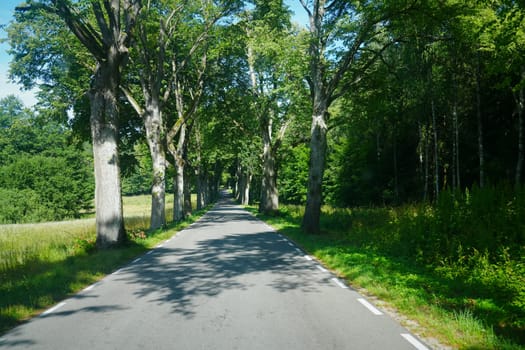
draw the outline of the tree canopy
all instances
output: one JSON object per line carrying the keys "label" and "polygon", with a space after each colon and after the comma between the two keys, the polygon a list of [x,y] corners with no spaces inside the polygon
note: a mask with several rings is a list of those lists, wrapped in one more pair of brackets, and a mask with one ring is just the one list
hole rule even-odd
{"label": "tree canopy", "polygon": [[[189,208],[183,199],[193,190],[198,192],[201,207],[221,184],[229,184],[242,202],[260,202],[260,211],[278,211],[279,200],[306,205],[303,230],[318,233],[322,205],[327,203],[340,206],[395,203],[419,200],[435,201],[443,191],[507,183],[522,186],[524,153],[523,120],[525,74],[524,61],[524,8],[519,2],[511,1],[355,1],[296,0],[310,20],[305,26],[292,25],[290,9],[284,1],[201,1],[153,0],[145,2],[119,1],[33,1],[20,8],[8,29],[12,55],[11,76],[26,87],[39,86],[38,120],[72,130],[78,138],[94,138],[94,83],[104,58],[103,50],[119,49],[118,66],[109,69],[118,73],[112,86],[116,108],[98,110],[100,118],[119,133],[114,137],[128,193],[152,190],[152,229],[165,225],[163,197],[172,187],[177,205],[173,216],[179,220]],[[6,150],[28,147],[44,155],[43,138],[40,133],[3,142],[2,164],[9,167],[15,154]],[[0,126],[20,136],[29,130],[16,129],[27,111],[15,101],[4,101]],[[110,36],[111,28],[121,31],[119,36]],[[4,115],[17,116],[17,124]]]}

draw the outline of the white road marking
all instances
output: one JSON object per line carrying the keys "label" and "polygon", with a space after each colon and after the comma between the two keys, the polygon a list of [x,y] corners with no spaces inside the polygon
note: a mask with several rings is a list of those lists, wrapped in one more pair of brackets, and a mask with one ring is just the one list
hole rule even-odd
{"label": "white road marking", "polygon": [[417,349],[420,350],[428,350],[428,348],[411,335],[406,333],[404,333],[400,335],[404,338],[412,345]]}
{"label": "white road marking", "polygon": [[319,265],[316,265],[317,269],[319,269],[321,271],[326,273],[329,272],[328,270],[323,267]]}
{"label": "white road marking", "polygon": [[348,286],[346,285],[337,278],[336,279],[335,277],[331,279],[333,282],[341,288],[346,289],[348,289]]}
{"label": "white road marking", "polygon": [[287,242],[288,245],[292,247],[294,247],[294,246],[291,242]]}
{"label": "white road marking", "polygon": [[141,260],[141,258],[138,258],[136,259],[131,263],[135,263]]}
{"label": "white road marking", "polygon": [[313,261],[313,258],[311,256],[307,255],[305,255],[304,258],[309,261]]}
{"label": "white road marking", "polygon": [[151,250],[147,253],[145,254],[148,255],[149,255],[153,253],[155,251]]}
{"label": "white road marking", "polygon": [[298,254],[303,254],[303,251],[298,248],[295,249]]}
{"label": "white road marking", "polygon": [[95,283],[83,289],[81,292],[87,292],[91,290],[99,284],[99,282]]}
{"label": "white road marking", "polygon": [[125,268],[120,268],[122,269],[119,269],[116,271],[112,273],[112,275],[116,275],[120,273]]}
{"label": "white road marking", "polygon": [[50,314],[54,312],[65,305],[67,304],[64,302],[62,302],[58,304],[42,313],[41,316],[44,316]]}
{"label": "white road marking", "polygon": [[362,298],[358,298],[357,300],[370,311],[375,315],[382,315],[384,314],[380,311],[366,300]]}
{"label": "white road marking", "polygon": [[162,243],[158,245],[154,248],[162,248],[164,245],[164,243]]}

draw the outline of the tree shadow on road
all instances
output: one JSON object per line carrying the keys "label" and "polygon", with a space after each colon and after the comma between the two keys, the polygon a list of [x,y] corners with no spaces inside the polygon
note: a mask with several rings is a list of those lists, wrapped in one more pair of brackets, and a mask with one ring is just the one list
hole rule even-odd
{"label": "tree shadow on road", "polygon": [[[304,292],[316,292],[322,282],[329,283],[329,278],[319,279],[306,278],[305,274],[315,268],[296,248],[289,246],[284,238],[266,230],[261,224],[263,231],[251,233],[236,233],[198,241],[193,248],[159,248],[142,263],[130,269],[122,278],[128,283],[139,283],[140,287],[136,293],[140,298],[161,293],[153,302],[172,304],[173,311],[191,319],[195,312],[195,299],[212,298],[228,290],[245,290],[250,287],[246,277],[253,274],[269,274],[271,281],[266,280],[265,286],[282,293],[292,290],[300,290]],[[223,210],[214,209],[191,228],[200,228],[215,224],[223,220],[228,222],[245,220],[258,225],[261,223],[245,211],[239,209],[227,208]],[[191,231],[191,234],[198,234],[198,231]]]}

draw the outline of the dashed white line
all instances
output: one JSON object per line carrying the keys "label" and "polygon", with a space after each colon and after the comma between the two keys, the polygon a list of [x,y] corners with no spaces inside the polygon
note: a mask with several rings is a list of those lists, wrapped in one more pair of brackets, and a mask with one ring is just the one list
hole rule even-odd
{"label": "dashed white line", "polygon": [[149,255],[153,253],[155,251],[151,250],[147,253],[145,254],[148,255]]}
{"label": "dashed white line", "polygon": [[313,258],[312,257],[308,255],[304,255],[304,258],[309,261],[313,261]]}
{"label": "dashed white line", "polygon": [[99,282],[95,283],[83,289],[81,292],[87,292],[91,290],[99,284]]}
{"label": "dashed white line", "polygon": [[346,285],[337,278],[336,279],[335,277],[331,279],[333,282],[341,288],[344,289],[348,289],[348,286]]}
{"label": "dashed white line", "polygon": [[375,315],[383,315],[383,313],[371,304],[366,300],[362,298],[358,298],[357,300],[371,312]]}
{"label": "dashed white line", "polygon": [[132,264],[137,262],[141,260],[141,258],[138,258],[134,260],[133,259]]}
{"label": "dashed white line", "polygon": [[125,268],[120,268],[122,269],[119,269],[116,271],[112,273],[112,275],[116,275],[120,273]]}
{"label": "dashed white line", "polygon": [[316,268],[325,273],[329,272],[329,271],[320,265],[316,265]]}
{"label": "dashed white line", "polygon": [[428,348],[411,335],[407,333],[404,333],[400,335],[404,338],[417,349],[420,350],[428,350]]}
{"label": "dashed white line", "polygon": [[67,304],[64,302],[62,302],[58,304],[42,313],[41,316],[44,316],[50,314],[54,312],[65,305]]}

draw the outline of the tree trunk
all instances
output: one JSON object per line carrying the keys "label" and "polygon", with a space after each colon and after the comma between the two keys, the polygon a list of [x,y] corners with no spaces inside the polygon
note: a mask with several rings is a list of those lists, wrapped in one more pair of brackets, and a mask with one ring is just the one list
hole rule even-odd
{"label": "tree trunk", "polygon": [[430,151],[429,132],[429,123],[425,124],[424,137],[424,186],[423,201],[427,201],[428,197],[429,197],[428,192],[429,194],[429,176],[430,160],[429,155]]}
{"label": "tree trunk", "polygon": [[460,174],[459,151],[459,128],[457,108],[457,101],[455,101],[453,107],[452,116],[453,114],[453,167],[453,189],[461,189]]}
{"label": "tree trunk", "polygon": [[186,217],[191,215],[192,214],[191,193],[190,183],[189,179],[189,175],[187,171],[185,172],[184,181],[184,216]]}
{"label": "tree trunk", "polygon": [[478,144],[479,166],[479,185],[481,188],[484,187],[485,178],[484,171],[484,153],[483,130],[482,116],[481,103],[481,75],[480,58],[478,53],[477,65],[476,74],[476,105],[477,113],[478,135]]}
{"label": "tree trunk", "polygon": [[263,146],[263,173],[261,187],[261,195],[259,208],[259,212],[269,214],[277,212],[279,208],[278,193],[276,178],[276,169],[275,150],[273,149],[271,141],[271,127],[267,125],[262,126]]}
{"label": "tree trunk", "polygon": [[90,94],[91,115],[90,119],[93,147],[95,178],[95,191],[96,225],[97,236],[96,243],[99,248],[106,248],[122,243],[126,238],[124,226],[122,203],[118,146],[118,110],[116,97],[117,93],[119,69],[114,65],[116,58],[112,57],[114,59],[99,63],[93,79]]}
{"label": "tree trunk", "polygon": [[433,132],[434,150],[433,148],[434,154],[434,181],[435,199],[437,199],[439,195],[440,188],[439,165],[439,154],[438,141],[437,122],[437,118],[436,114],[434,97],[432,95],[431,100],[432,126]]}
{"label": "tree trunk", "polygon": [[395,203],[399,203],[399,182],[398,165],[398,161],[397,140],[397,132],[395,126],[393,129],[393,156],[394,178],[394,195]]}
{"label": "tree trunk", "polygon": [[197,210],[200,210],[204,208],[206,204],[205,203],[205,183],[200,165],[199,164],[197,172],[196,173],[196,181],[197,201],[196,206]]}
{"label": "tree trunk", "polygon": [[244,205],[249,205],[250,197],[250,188],[252,177],[252,176],[249,172],[245,172],[243,175],[243,192],[241,196],[242,198],[241,204]]}
{"label": "tree trunk", "polygon": [[327,110],[327,100],[321,96],[322,92],[317,92],[317,101],[314,100],[314,112],[312,118],[310,149],[309,175],[308,179],[307,198],[305,213],[302,220],[302,229],[307,233],[320,233],[320,219],[322,200],[322,181],[324,172],[327,141],[327,126],[325,121]]}
{"label": "tree trunk", "polygon": [[[522,173],[523,169],[524,155],[524,129],[523,112],[525,108],[525,96],[524,89],[525,88],[521,87],[518,96],[517,100],[518,118],[518,158],[516,168],[515,181],[515,185],[518,186],[521,184]],[[525,68],[522,68],[521,75],[522,82],[525,80]]]}
{"label": "tree trunk", "polygon": [[166,226],[165,207],[165,182],[166,160],[166,154],[162,137],[163,131],[160,107],[157,103],[152,102],[146,108],[146,112],[144,117],[144,121],[147,139],[148,144],[152,161],[153,174],[151,194],[151,215],[150,230],[154,230]]}
{"label": "tree trunk", "polygon": [[184,218],[184,167],[183,160],[180,158],[178,156],[174,163],[175,164],[174,185],[174,193],[173,216],[173,221],[179,221]]}

